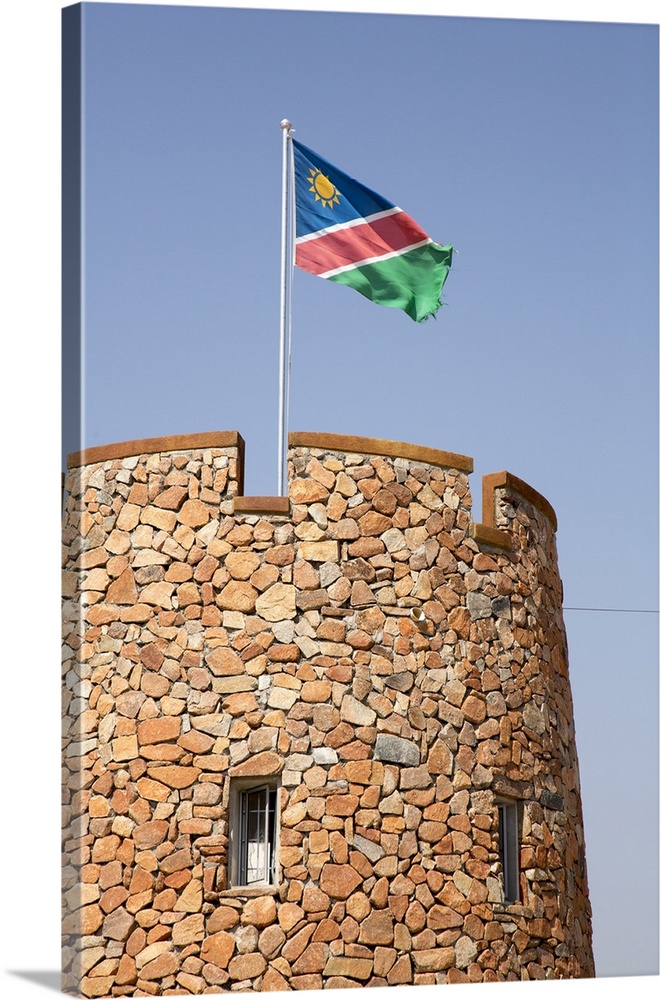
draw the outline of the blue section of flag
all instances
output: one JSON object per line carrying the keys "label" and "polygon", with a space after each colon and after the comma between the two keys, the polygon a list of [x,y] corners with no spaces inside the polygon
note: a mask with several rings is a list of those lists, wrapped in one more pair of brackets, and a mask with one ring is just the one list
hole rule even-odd
{"label": "blue section of flag", "polygon": [[[345,173],[310,149],[293,139],[295,172],[296,222],[296,237],[301,237],[328,227],[348,222],[396,207],[392,202],[368,188]],[[315,186],[313,179],[319,171],[330,183],[321,181]]]}

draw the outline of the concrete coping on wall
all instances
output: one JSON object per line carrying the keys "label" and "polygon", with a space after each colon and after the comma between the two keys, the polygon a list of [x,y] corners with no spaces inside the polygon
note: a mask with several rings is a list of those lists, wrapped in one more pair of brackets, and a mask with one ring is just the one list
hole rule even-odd
{"label": "concrete coping on wall", "polygon": [[[243,496],[245,441],[237,431],[211,431],[199,433],[138,439],[84,449],[67,455],[67,468],[71,469],[137,455],[218,448],[236,448],[238,464],[238,494],[234,499],[234,513],[287,515],[291,509],[288,496]],[[331,433],[294,431],[288,434],[288,448],[305,448],[355,454],[367,454],[400,459],[452,469],[469,474],[473,471],[474,465],[472,457],[400,441]],[[497,490],[509,490],[531,504],[546,517],[554,532],[557,528],[556,512],[545,497],[523,480],[506,471],[483,475],[482,481],[482,522],[471,524],[470,533],[476,541],[489,546],[511,549],[513,545],[510,533],[496,526],[496,510]]]}
{"label": "concrete coping on wall", "polygon": [[289,448],[298,447],[337,451],[346,453],[367,454],[396,458],[449,468],[468,473],[473,471],[473,459],[468,456],[403,442],[383,439],[327,433],[311,432],[290,432],[288,436]]}
{"label": "concrete coping on wall", "polygon": [[144,454],[214,448],[237,447],[241,461],[244,459],[245,441],[237,431],[210,431],[206,432],[138,439],[93,447],[69,454],[67,458],[67,468],[77,468],[82,466]]}
{"label": "concrete coping on wall", "polygon": [[496,490],[503,488],[516,494],[540,511],[548,520],[553,530],[557,531],[557,518],[554,509],[544,496],[520,478],[506,471],[484,475],[482,479],[482,515],[485,524],[495,527],[495,512]]}

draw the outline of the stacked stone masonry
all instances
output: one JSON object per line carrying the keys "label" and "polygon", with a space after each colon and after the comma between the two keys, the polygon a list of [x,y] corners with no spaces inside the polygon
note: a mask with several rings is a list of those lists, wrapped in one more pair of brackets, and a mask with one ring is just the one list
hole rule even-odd
{"label": "stacked stone masonry", "polygon": [[[65,489],[63,580],[63,990],[86,998],[588,977],[594,972],[577,759],[552,507],[534,490],[507,472],[484,478],[483,524],[472,523],[468,457],[392,442],[314,434],[290,434],[288,499],[242,496],[243,442],[235,431],[116,445],[70,457]],[[231,790],[262,781],[278,788],[274,884],[247,888],[232,883],[235,822]],[[519,803],[518,899],[505,903],[497,803],[500,796]]]}

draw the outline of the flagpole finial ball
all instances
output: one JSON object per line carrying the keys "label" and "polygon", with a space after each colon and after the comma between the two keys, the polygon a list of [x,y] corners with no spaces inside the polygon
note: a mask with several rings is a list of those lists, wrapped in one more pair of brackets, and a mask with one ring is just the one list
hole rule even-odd
{"label": "flagpole finial ball", "polygon": [[285,118],[280,121],[280,128],[283,130],[287,130],[291,128],[292,126],[291,122],[287,119]]}

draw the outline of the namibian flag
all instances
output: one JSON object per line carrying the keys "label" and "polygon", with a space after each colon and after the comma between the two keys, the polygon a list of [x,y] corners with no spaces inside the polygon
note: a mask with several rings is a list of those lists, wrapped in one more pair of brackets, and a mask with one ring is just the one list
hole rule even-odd
{"label": "namibian flag", "polygon": [[412,218],[391,202],[363,185],[294,139],[296,225],[295,264],[303,270],[351,287],[376,303],[403,309],[414,321],[419,322],[436,313],[441,304],[440,297],[452,260],[452,246],[437,245]]}

